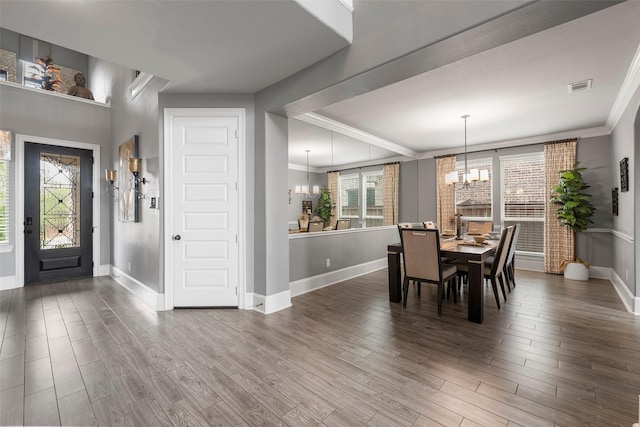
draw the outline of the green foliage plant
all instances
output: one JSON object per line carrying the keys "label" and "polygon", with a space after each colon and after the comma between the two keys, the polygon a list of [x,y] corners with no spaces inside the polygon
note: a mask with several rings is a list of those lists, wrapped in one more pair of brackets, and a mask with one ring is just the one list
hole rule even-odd
{"label": "green foliage plant", "polygon": [[331,215],[333,204],[331,197],[331,194],[329,190],[323,187],[320,194],[317,206],[317,213],[320,217],[326,224],[330,224]]}
{"label": "green foliage plant", "polygon": [[[550,201],[559,206],[556,212],[561,226],[569,227],[574,234],[575,237],[575,233],[585,231],[590,223],[594,222],[590,220],[594,214],[595,208],[590,201],[591,195],[584,192],[591,187],[586,184],[581,173],[587,169],[584,167],[580,167],[577,161],[571,169],[563,170],[559,172],[560,177],[558,184],[551,186],[551,192],[552,196]],[[578,263],[583,261],[577,259]],[[575,248],[575,239],[574,240],[574,250]]]}

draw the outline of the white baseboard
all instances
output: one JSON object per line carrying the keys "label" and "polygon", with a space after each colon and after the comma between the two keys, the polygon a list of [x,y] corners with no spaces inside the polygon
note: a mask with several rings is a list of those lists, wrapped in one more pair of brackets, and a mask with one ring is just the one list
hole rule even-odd
{"label": "white baseboard", "polygon": [[98,268],[98,273],[97,271],[98,276],[106,276],[110,275],[111,269],[111,265],[107,264],[105,265],[100,265]]}
{"label": "white baseboard", "polygon": [[628,288],[624,282],[614,270],[612,270],[610,279],[612,284],[618,295],[628,311],[636,315],[640,315],[640,297],[635,297]]}
{"label": "white baseboard", "polygon": [[589,277],[591,278],[604,279],[611,280],[613,270],[611,268],[605,267],[590,266],[589,269]]}
{"label": "white baseboard", "polygon": [[13,276],[0,276],[0,291],[14,289],[18,287],[16,283],[16,277],[15,275]]}
{"label": "white baseboard", "polygon": [[140,298],[155,310],[162,310],[164,306],[163,294],[159,294],[149,288],[142,283],[113,266],[110,266],[110,275],[116,282]]}
{"label": "white baseboard", "polygon": [[346,280],[365,274],[386,268],[388,263],[385,257],[380,259],[330,272],[298,280],[290,283],[291,296],[294,297],[315,290]]}
{"label": "white baseboard", "polygon": [[265,296],[253,293],[253,302],[254,304],[253,309],[264,314],[270,314],[286,308],[291,307],[291,292],[288,290],[273,295]]}

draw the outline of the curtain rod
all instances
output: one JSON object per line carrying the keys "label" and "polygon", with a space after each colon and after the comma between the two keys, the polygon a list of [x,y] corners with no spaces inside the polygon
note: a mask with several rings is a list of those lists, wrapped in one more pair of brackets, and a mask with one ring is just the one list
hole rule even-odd
{"label": "curtain rod", "polygon": [[383,166],[396,164],[400,164],[402,162],[397,161],[395,162],[391,162],[379,164],[375,164],[364,166],[353,167],[349,168],[332,170],[328,170],[326,173],[340,172],[345,170],[356,169],[369,168],[367,167]]}
{"label": "curtain rod", "polygon": [[[487,152],[491,151],[498,152],[498,150],[503,150],[521,147],[524,147],[540,145],[549,145],[574,141],[578,141],[580,139],[576,137],[574,138],[569,138],[565,139],[542,142],[538,142],[508,147],[491,148],[481,149],[471,151],[467,151],[467,154],[472,153],[478,153]],[[435,159],[443,158],[460,155],[464,155],[464,152],[460,152],[456,153],[436,156],[432,157]]]}

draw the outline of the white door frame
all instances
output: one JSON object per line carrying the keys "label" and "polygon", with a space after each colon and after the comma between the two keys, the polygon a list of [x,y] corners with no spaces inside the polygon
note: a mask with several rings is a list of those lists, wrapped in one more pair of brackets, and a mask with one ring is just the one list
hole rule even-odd
{"label": "white door frame", "polygon": [[94,159],[92,170],[92,185],[94,197],[92,202],[93,210],[92,237],[93,253],[92,257],[94,278],[99,275],[100,259],[100,202],[101,198],[100,177],[100,145],[82,142],[62,140],[20,134],[16,134],[15,192],[16,208],[15,226],[14,230],[16,255],[16,287],[24,287],[24,227],[23,223],[24,219],[24,150],[26,142],[30,142],[55,146],[66,147],[90,150]]}
{"label": "white door frame", "polygon": [[172,251],[173,217],[171,206],[174,200],[173,189],[173,164],[172,145],[173,119],[177,117],[236,117],[238,121],[238,226],[238,308],[245,309],[250,309],[252,303],[246,295],[246,228],[246,211],[245,207],[246,191],[246,178],[245,161],[246,157],[245,114],[245,108],[164,108],[164,142],[163,146],[164,192],[162,230],[164,261],[164,275],[163,279],[164,287],[164,310],[170,310],[174,308],[173,297],[173,255]]}

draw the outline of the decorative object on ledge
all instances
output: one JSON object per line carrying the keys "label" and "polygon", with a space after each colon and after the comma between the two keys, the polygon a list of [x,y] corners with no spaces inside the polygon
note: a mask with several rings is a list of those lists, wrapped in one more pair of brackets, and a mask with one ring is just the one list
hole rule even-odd
{"label": "decorative object on ledge", "polygon": [[309,177],[309,156],[310,150],[305,150],[307,159],[306,160],[306,185],[295,185],[295,193],[300,196],[306,198],[314,198],[320,196],[320,187],[316,185],[312,187],[312,192],[310,192]]}
{"label": "decorative object on ledge", "polygon": [[74,75],[74,79],[75,85],[70,87],[67,93],[69,95],[87,99],[94,100],[93,94],[86,86],[86,77],[81,73],[79,72]]}
{"label": "decorative object on ledge", "polygon": [[60,69],[54,65],[51,57],[48,55],[43,58],[35,58],[35,63],[38,65],[33,65],[29,68],[33,71],[31,77],[32,79],[40,81],[42,89],[51,91],[55,91],[56,87],[61,83]]}
{"label": "decorative object on ledge", "polygon": [[618,208],[618,188],[616,187],[612,189],[612,214],[617,217],[619,213]]}
{"label": "decorative object on ledge", "polygon": [[455,189],[472,188],[476,186],[478,182],[484,182],[489,181],[489,170],[468,169],[467,158],[467,118],[471,116],[467,114],[460,117],[464,119],[465,126],[464,141],[464,170],[461,182],[460,180],[458,172],[454,170],[445,175],[445,183],[448,185],[453,185]]}
{"label": "decorative object on ledge", "polygon": [[628,158],[626,157],[620,161],[620,175],[621,183],[620,190],[621,192],[625,192],[629,191],[629,177]]}
{"label": "decorative object on ledge", "polygon": [[12,132],[7,130],[0,130],[0,160],[4,160],[9,161],[11,160],[11,150],[12,136]]}

